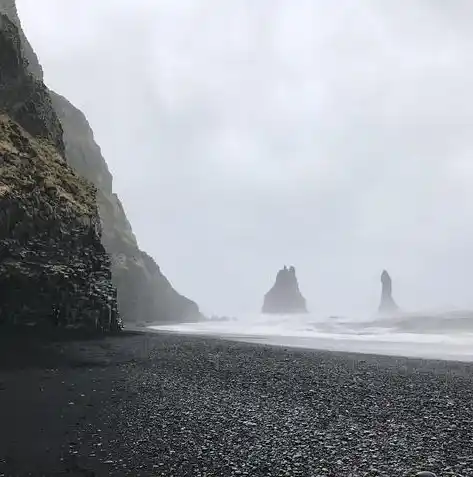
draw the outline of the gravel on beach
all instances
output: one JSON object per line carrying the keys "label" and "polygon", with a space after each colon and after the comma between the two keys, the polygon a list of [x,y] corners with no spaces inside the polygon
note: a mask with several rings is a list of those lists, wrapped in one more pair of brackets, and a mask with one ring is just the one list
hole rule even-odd
{"label": "gravel on beach", "polygon": [[205,476],[410,477],[422,470],[434,471],[437,476],[473,476],[473,364],[292,349],[162,333],[124,333],[120,336],[89,340],[19,345],[0,337],[0,476],[56,476]]}

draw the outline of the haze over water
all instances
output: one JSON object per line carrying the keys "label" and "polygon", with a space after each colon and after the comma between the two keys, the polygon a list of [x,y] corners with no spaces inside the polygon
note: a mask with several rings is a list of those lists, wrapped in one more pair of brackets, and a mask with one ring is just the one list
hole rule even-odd
{"label": "haze over water", "polygon": [[258,310],[277,268],[286,262],[295,264],[303,293],[312,309],[350,316],[377,309],[379,273],[386,267],[395,279],[395,296],[404,310],[473,308],[471,265],[473,261],[473,173],[471,127],[473,122],[472,1],[415,1],[383,2],[372,0],[354,1],[194,0],[84,0],[78,3],[61,0],[18,0],[18,6],[27,36],[35,47],[45,71],[47,85],[68,98],[86,114],[114,178],[114,191],[120,196],[141,247],[152,255],[174,287],[206,310],[235,314],[243,320],[240,310]]}
{"label": "haze over water", "polygon": [[473,312],[457,310],[452,311],[421,313],[402,313],[396,316],[330,316],[311,313],[304,315],[268,315],[258,314],[206,320],[198,323],[187,323],[162,326],[151,326],[152,329],[183,333],[216,336],[250,342],[254,342],[306,348],[428,358],[473,361]]}
{"label": "haze over water", "polygon": [[61,0],[18,0],[23,25],[44,66],[47,85],[68,97],[86,113],[114,177],[114,188],[121,198],[142,247],[150,252],[177,290],[195,300],[203,309],[228,310],[255,309],[282,261],[305,265],[297,268],[304,296],[325,312],[293,317],[274,317],[235,312],[235,320],[171,326],[172,331],[203,333],[300,346],[426,356],[471,358],[473,319],[454,312],[418,314],[376,320],[358,310],[376,310],[378,273],[386,266],[396,279],[396,298],[404,309],[473,309],[471,274],[473,233],[472,100],[472,2],[287,1],[283,2],[238,0],[186,2],[139,0],[133,2],[84,0],[81,5]]}

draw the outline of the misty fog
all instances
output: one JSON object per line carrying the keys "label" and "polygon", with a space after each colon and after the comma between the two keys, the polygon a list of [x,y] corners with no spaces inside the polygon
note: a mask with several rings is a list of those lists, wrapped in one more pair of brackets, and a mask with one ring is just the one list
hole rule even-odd
{"label": "misty fog", "polygon": [[406,310],[473,307],[471,268],[473,253],[473,195],[472,128],[473,34],[467,20],[473,12],[472,2],[408,1],[397,2],[308,0],[289,1],[215,0],[111,0],[71,2],[60,0],[17,0],[23,25],[44,67],[46,83],[81,108],[87,116],[114,177],[114,187],[121,198],[141,246],[153,255],[176,288],[199,303],[204,312],[226,314],[258,311],[278,269],[285,264],[296,266],[300,286],[310,310],[322,313],[372,313],[378,305],[380,289],[379,276],[384,267],[392,274],[396,301]]}

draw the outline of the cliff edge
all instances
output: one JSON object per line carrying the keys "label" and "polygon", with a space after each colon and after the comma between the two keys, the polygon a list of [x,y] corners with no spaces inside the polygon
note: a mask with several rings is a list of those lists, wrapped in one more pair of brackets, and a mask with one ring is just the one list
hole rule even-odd
{"label": "cliff edge", "polygon": [[381,275],[382,290],[380,303],[378,311],[381,313],[394,313],[399,311],[399,307],[394,300],[392,294],[392,280],[388,272],[384,270]]}
{"label": "cliff edge", "polygon": [[65,161],[62,126],[53,108],[48,91],[43,82],[28,71],[19,30],[8,16],[0,13],[0,324],[60,325],[106,331],[120,328],[120,320],[117,309],[116,290],[112,284],[110,260],[101,242],[101,229],[96,200],[96,187],[77,174]]}
{"label": "cliff edge", "polygon": [[52,103],[64,130],[65,153],[68,163],[81,175],[95,184],[98,190],[97,198],[103,230],[103,243],[112,260],[112,269],[113,279],[118,291],[119,309],[125,321],[191,321],[201,318],[197,304],[181,295],[174,289],[152,257],[139,249],[137,241],[120,200],[112,190],[113,179],[99,147],[94,138],[93,132],[84,114],[63,97],[51,91]]}
{"label": "cliff edge", "polygon": [[[197,304],[177,292],[172,286],[153,259],[139,248],[131,227],[119,198],[113,191],[113,178],[99,147],[94,138],[93,132],[84,114],[62,96],[50,90],[49,95],[53,111],[58,119],[63,132],[62,137],[62,145],[66,161],[79,175],[94,184],[97,190],[96,197],[102,230],[102,243],[112,262],[112,275],[114,284],[117,288],[120,313],[125,321],[192,321],[201,317]],[[27,60],[28,71],[38,80],[42,80],[43,72],[37,57],[22,30],[14,0],[0,0],[0,13],[6,13],[18,29],[18,35],[21,52]]]}

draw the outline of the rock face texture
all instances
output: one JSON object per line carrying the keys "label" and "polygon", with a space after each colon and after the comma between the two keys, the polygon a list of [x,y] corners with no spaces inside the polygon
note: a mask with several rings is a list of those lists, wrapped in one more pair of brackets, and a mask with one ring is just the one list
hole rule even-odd
{"label": "rock face texture", "polygon": [[18,28],[19,42],[23,58],[24,58],[27,63],[28,71],[34,75],[38,79],[43,80],[43,71],[39,63],[38,59],[26,37],[22,29],[16,5],[15,0],[0,0],[0,14],[6,15],[10,20]]}
{"label": "rock face texture", "polygon": [[288,268],[285,266],[277,274],[275,283],[265,296],[262,312],[268,314],[292,314],[307,313],[306,301],[300,292],[297,278],[295,268],[292,266]]}
{"label": "rock face texture", "polygon": [[119,328],[120,320],[117,309],[116,290],[111,281],[111,262],[101,242],[101,227],[96,198],[96,186],[78,175],[65,161],[62,126],[54,111],[49,94],[42,81],[28,72],[18,29],[6,15],[0,14],[0,324],[48,324],[90,328],[94,330],[110,330]]}
{"label": "rock face texture", "polygon": [[[198,307],[194,302],[181,295],[174,289],[151,257],[139,249],[138,244],[119,198],[113,192],[112,176],[94,138],[93,132],[84,114],[63,97],[52,91],[47,92],[47,101],[51,103],[55,119],[62,128],[61,146],[68,164],[81,176],[93,183],[97,189],[96,196],[102,230],[102,243],[112,262],[112,275],[114,284],[117,288],[120,313],[125,321],[192,321],[201,317]],[[32,75],[31,79],[42,80],[43,73],[37,57],[22,31],[14,0],[0,0],[0,13],[6,13],[18,28],[16,42],[26,60],[28,70]]]}
{"label": "rock face texture", "polygon": [[54,111],[48,91],[41,80],[37,79],[27,71],[27,63],[23,56],[18,29],[9,19],[6,15],[0,14],[0,111],[4,112],[14,120],[21,124],[24,129],[31,134],[45,139],[54,145],[60,153],[64,153],[64,146],[60,121]]}
{"label": "rock face texture", "polygon": [[381,295],[381,299],[379,307],[379,312],[383,313],[387,313],[394,312],[398,311],[399,309],[392,296],[392,280],[388,272],[384,270],[381,275],[382,291]]}

